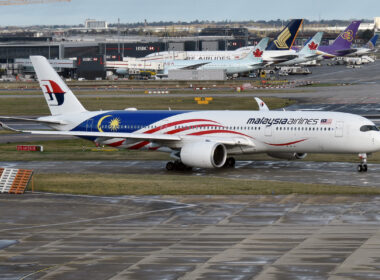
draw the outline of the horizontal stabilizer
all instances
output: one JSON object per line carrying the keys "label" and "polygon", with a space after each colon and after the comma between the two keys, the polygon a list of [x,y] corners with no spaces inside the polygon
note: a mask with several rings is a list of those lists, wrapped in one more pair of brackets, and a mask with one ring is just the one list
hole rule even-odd
{"label": "horizontal stabilizer", "polygon": [[54,120],[45,120],[33,119],[18,117],[12,117],[0,116],[0,120],[16,121],[31,122],[37,123],[50,124],[56,124],[63,125],[68,124],[62,121]]}

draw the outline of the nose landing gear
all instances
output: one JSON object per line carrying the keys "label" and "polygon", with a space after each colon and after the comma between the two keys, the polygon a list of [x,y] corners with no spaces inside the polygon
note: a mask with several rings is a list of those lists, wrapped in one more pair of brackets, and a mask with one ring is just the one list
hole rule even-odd
{"label": "nose landing gear", "polygon": [[360,172],[367,172],[368,169],[367,164],[367,155],[366,153],[362,153],[360,154],[359,155],[360,160],[361,158],[362,163],[357,166],[357,171]]}

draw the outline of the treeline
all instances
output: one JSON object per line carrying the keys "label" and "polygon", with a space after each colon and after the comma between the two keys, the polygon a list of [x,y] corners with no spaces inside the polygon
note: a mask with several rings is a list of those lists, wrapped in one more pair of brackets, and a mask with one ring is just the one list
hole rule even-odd
{"label": "treeline", "polygon": [[[263,25],[276,26],[280,26],[288,23],[291,20],[286,20],[276,19],[278,20],[273,20],[267,21],[261,20],[253,21],[255,20],[245,21],[234,21],[228,20],[220,21],[198,20],[191,21],[187,22],[181,21],[174,22],[174,21],[145,22],[127,23],[120,23],[119,26],[123,28],[133,28],[144,27],[145,25],[152,26],[161,26],[184,25],[182,26],[189,25],[206,25],[208,24],[224,26],[229,25],[252,25],[256,24]],[[313,20],[309,20],[305,19],[304,24],[318,24],[332,26],[336,26],[347,25],[353,20],[319,20],[321,21]],[[110,23],[108,27],[116,27],[119,25],[116,23]],[[367,19],[362,19],[361,22],[373,22],[373,20]]]}

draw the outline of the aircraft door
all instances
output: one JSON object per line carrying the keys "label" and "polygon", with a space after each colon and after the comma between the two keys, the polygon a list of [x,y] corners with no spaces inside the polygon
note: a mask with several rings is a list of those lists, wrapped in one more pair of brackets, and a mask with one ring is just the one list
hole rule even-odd
{"label": "aircraft door", "polygon": [[338,121],[336,122],[335,131],[335,136],[338,137],[343,137],[343,133],[344,123],[343,121]]}
{"label": "aircraft door", "polygon": [[93,125],[94,121],[93,119],[89,119],[88,121],[87,119],[86,127],[86,131],[90,132],[93,131]]}
{"label": "aircraft door", "polygon": [[266,126],[265,129],[265,136],[272,136],[272,125],[268,126]]}

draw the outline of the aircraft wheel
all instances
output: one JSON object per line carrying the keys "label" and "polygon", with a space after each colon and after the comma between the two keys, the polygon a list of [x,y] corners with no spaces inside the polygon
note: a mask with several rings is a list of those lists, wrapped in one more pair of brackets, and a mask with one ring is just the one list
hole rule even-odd
{"label": "aircraft wheel", "polygon": [[367,172],[368,168],[366,164],[365,163],[362,167],[363,171],[362,169],[363,172]]}
{"label": "aircraft wheel", "polygon": [[360,172],[364,171],[363,170],[363,167],[360,163],[357,167],[357,171]]}
{"label": "aircraft wheel", "polygon": [[227,158],[225,163],[223,167],[228,168],[234,168],[235,166],[236,161],[235,160],[233,157],[228,157],[230,158]]}
{"label": "aircraft wheel", "polygon": [[168,162],[166,165],[166,169],[169,171],[170,171],[174,170],[175,166],[176,165],[172,162]]}

